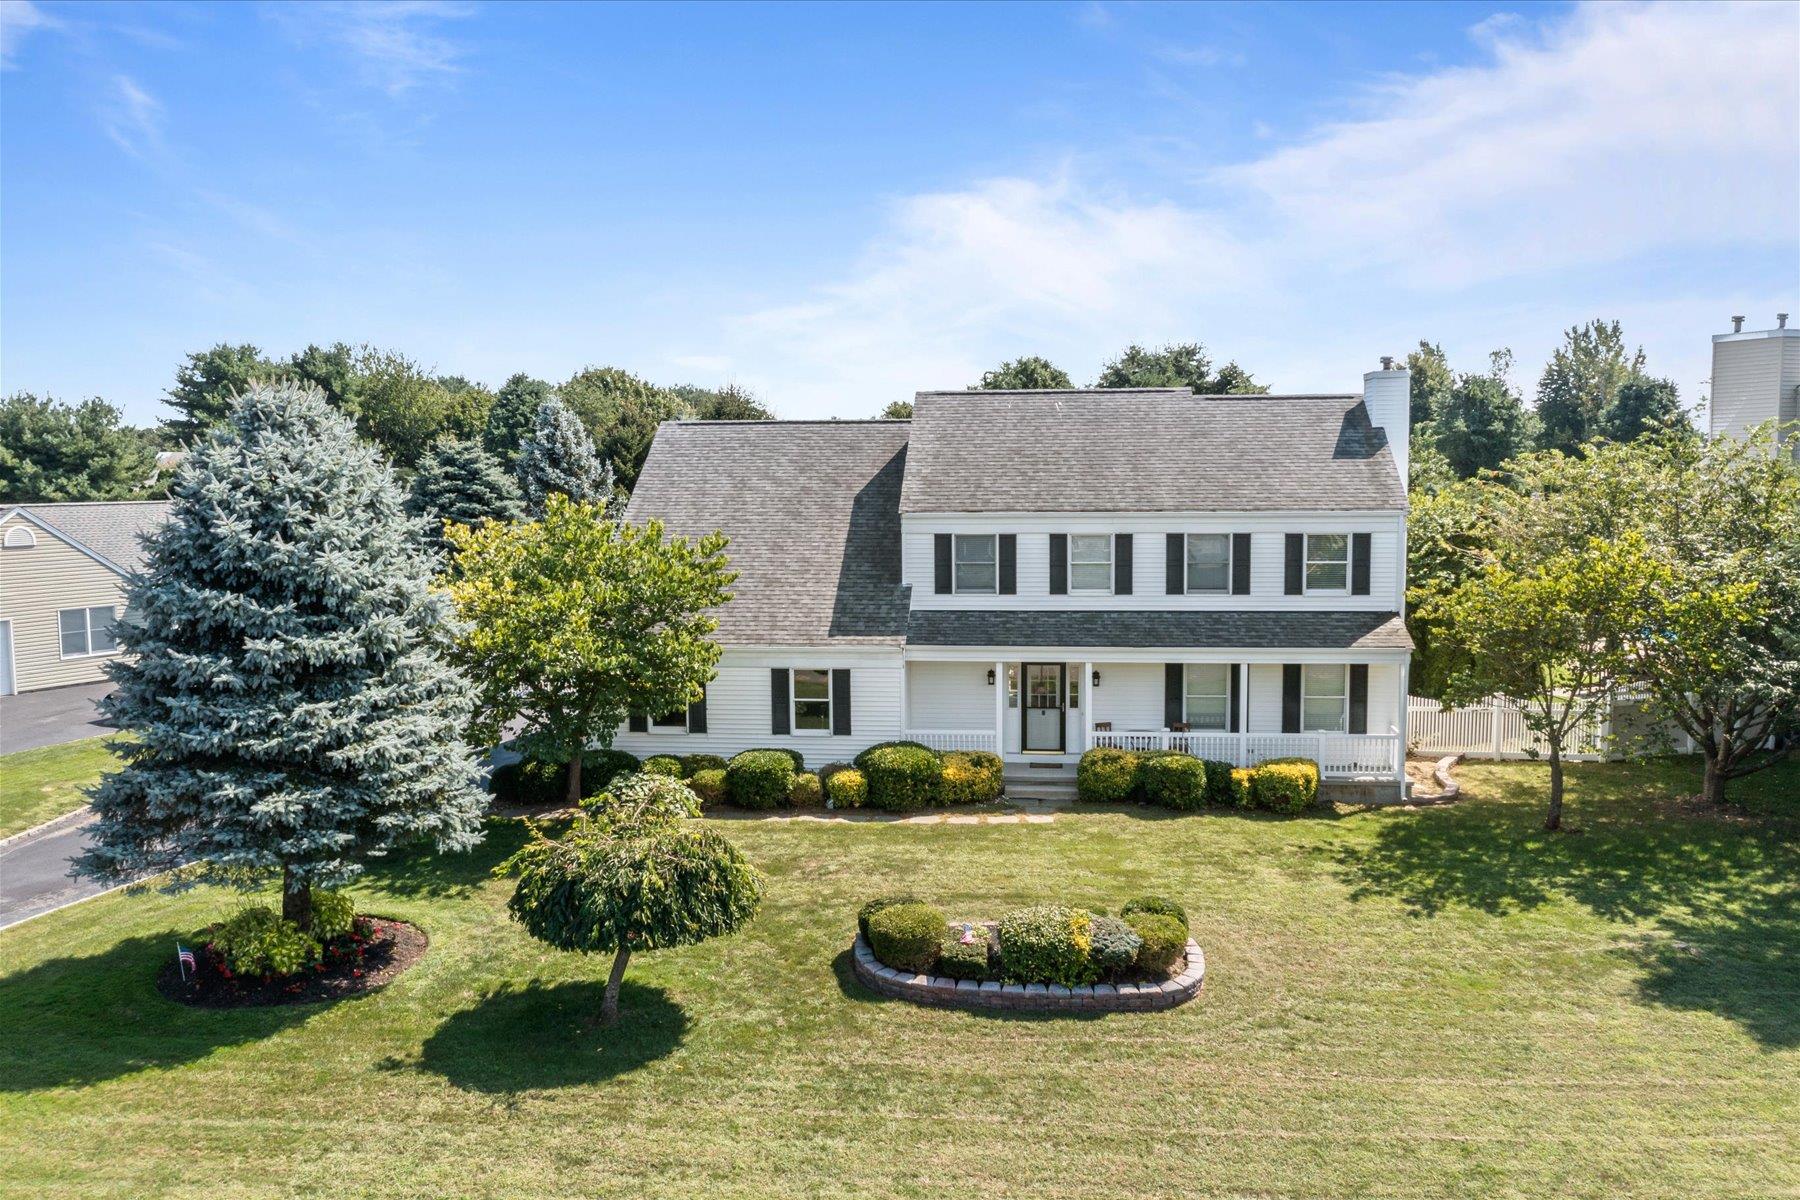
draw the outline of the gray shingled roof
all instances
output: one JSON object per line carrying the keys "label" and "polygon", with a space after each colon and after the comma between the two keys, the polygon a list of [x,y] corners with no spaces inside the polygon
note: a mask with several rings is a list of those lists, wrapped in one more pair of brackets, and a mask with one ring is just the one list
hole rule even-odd
{"label": "gray shingled roof", "polygon": [[142,565],[143,555],[140,537],[164,523],[168,509],[168,501],[116,501],[112,502],[78,502],[18,505],[17,507],[124,570],[135,571]]}
{"label": "gray shingled roof", "polygon": [[887,421],[757,422],[667,422],[660,425],[627,510],[628,521],[662,520],[671,533],[691,537],[722,529],[732,539],[727,554],[738,574],[733,601],[719,610],[719,640],[725,644],[901,643],[906,627],[906,599],[900,583],[900,531],[898,501],[906,458],[908,423]]}
{"label": "gray shingled roof", "polygon": [[1407,502],[1385,434],[1373,427],[1359,395],[1196,396],[1184,388],[1127,390],[921,392],[916,396],[901,512],[1233,511],[1402,509]]}
{"label": "gray shingled roof", "polygon": [[1130,610],[1100,611],[959,610],[930,609],[911,612],[906,637],[911,645],[1272,649],[1412,649],[1403,618],[1391,613],[1351,611],[1306,612],[1178,611]]}

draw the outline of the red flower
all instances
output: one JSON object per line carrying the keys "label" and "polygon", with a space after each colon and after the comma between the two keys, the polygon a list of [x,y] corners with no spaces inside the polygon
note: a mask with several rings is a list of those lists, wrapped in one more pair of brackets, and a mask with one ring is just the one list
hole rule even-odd
{"label": "red flower", "polygon": [[359,968],[355,968],[352,973],[354,977],[360,977],[363,975],[363,971]]}

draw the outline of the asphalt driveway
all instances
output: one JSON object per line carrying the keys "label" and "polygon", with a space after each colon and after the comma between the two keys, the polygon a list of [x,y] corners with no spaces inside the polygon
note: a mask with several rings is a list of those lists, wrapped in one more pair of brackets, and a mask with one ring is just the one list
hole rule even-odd
{"label": "asphalt driveway", "polygon": [[32,832],[0,848],[0,929],[108,890],[111,885],[69,878],[70,859],[83,850],[94,816],[85,812],[70,822],[58,822],[41,832]]}
{"label": "asphalt driveway", "polygon": [[102,682],[41,690],[0,698],[0,755],[99,736],[109,732],[109,727],[102,724],[94,703],[113,690],[113,683]]}

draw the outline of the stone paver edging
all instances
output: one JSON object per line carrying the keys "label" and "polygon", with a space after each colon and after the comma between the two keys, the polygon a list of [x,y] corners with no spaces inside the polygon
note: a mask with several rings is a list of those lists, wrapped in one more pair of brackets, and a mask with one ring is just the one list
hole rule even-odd
{"label": "stone paver edging", "polygon": [[1451,802],[1460,796],[1460,786],[1450,774],[1451,769],[1460,763],[1464,756],[1461,752],[1439,758],[1434,766],[1433,774],[1439,785],[1440,791],[1433,794],[1415,794],[1408,798],[1407,805],[1432,805]]}
{"label": "stone paver edging", "polygon": [[1015,1011],[1080,1013],[1161,1011],[1178,1006],[1193,998],[1203,987],[1205,968],[1203,953],[1191,938],[1187,943],[1186,962],[1181,972],[1161,984],[1101,984],[1072,988],[1056,985],[979,982],[903,972],[879,963],[860,933],[854,943],[854,972],[863,985],[884,996],[934,1006]]}

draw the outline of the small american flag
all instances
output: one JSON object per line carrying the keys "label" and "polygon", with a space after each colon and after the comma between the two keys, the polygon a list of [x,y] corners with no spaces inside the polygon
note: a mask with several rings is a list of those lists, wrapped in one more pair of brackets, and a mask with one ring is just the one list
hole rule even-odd
{"label": "small american flag", "polygon": [[194,953],[191,949],[184,947],[178,941],[177,946],[177,957],[184,983],[190,971],[196,970],[196,961]]}

